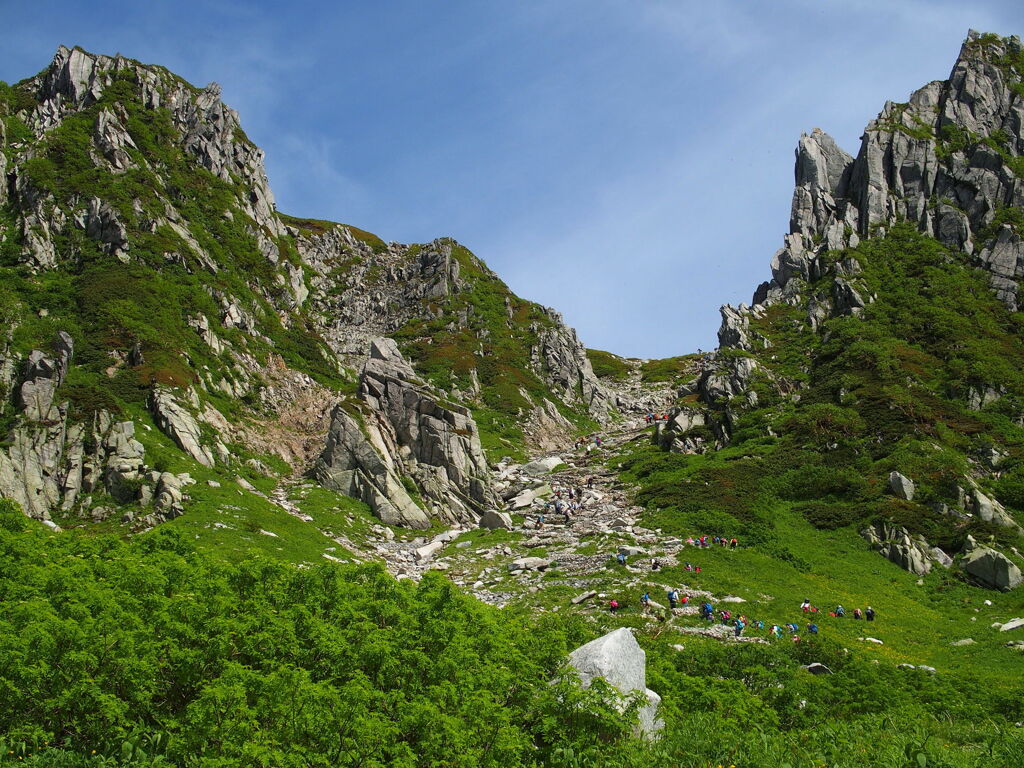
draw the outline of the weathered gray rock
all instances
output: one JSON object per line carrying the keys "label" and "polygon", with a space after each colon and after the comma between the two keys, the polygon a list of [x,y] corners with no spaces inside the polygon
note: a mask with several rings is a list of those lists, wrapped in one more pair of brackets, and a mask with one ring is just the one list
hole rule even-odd
{"label": "weathered gray rock", "polygon": [[908,501],[912,500],[915,492],[915,484],[908,478],[896,471],[892,471],[889,476],[889,487],[893,494],[900,498]]}
{"label": "weathered gray rock", "polygon": [[[826,134],[817,129],[801,137],[797,148],[790,230],[771,262],[772,280],[757,286],[751,307],[722,307],[721,346],[752,351],[764,343],[751,332],[751,321],[766,307],[777,303],[807,308],[807,323],[817,331],[830,316],[860,313],[874,298],[853,278],[861,269],[854,260],[823,257],[849,247],[899,221],[907,221],[967,257],[988,273],[991,290],[1012,312],[1020,309],[1019,284],[1024,277],[1024,236],[1009,224],[991,232],[995,211],[1024,202],[1019,176],[1009,169],[1004,154],[1020,155],[1024,140],[1024,107],[1012,86],[1013,76],[995,63],[1019,48],[1019,39],[1000,40],[970,32],[948,80],[930,83],[912,94],[907,104],[886,103],[876,120],[871,121],[864,132],[856,159],[847,154]],[[974,391],[968,397],[969,407],[980,409],[1003,394],[997,391]],[[954,129],[972,138],[960,151],[951,152],[941,136]],[[814,285],[825,277],[833,278],[828,286]],[[702,393],[704,403],[715,401]]]}
{"label": "weathered gray rock", "polygon": [[950,568],[954,563],[953,558],[941,549],[938,547],[932,547],[929,552],[934,562],[944,568]]}
{"label": "weathered gray rock", "polygon": [[1004,591],[1008,591],[1020,585],[1024,579],[1019,568],[1003,554],[985,546],[977,546],[964,559],[961,564],[964,571],[973,577],[983,586]]}
{"label": "weathered gray rock", "polygon": [[356,421],[339,405],[334,408],[325,448],[311,470],[312,477],[322,485],[361,500],[369,505],[373,514],[387,524],[424,529],[430,527],[430,518],[412,499],[394,469],[374,448]]}
{"label": "weathered gray rock", "polygon": [[548,457],[529,462],[522,467],[522,471],[533,476],[538,476],[550,473],[555,468],[565,463],[559,456]]}
{"label": "weathered gray rock", "polygon": [[657,709],[660,702],[660,696],[646,687],[646,664],[645,653],[636,641],[630,628],[620,628],[574,650],[569,656],[569,663],[581,680],[584,687],[588,687],[595,678],[601,678],[625,696],[642,695],[648,702],[639,710],[639,730],[644,737],[653,738],[665,725],[657,716]]}
{"label": "weathered gray rock", "polygon": [[158,475],[154,497],[154,508],[162,514],[165,519],[171,519],[184,513],[185,494],[183,488],[185,484],[182,477],[168,472],[163,472]]}
{"label": "weathered gray rock", "polygon": [[416,561],[421,563],[429,561],[434,555],[442,549],[444,545],[443,541],[434,540],[425,545],[420,547],[415,550]]}
{"label": "weathered gray rock", "polygon": [[988,497],[975,487],[971,492],[971,502],[972,512],[986,522],[992,522],[1003,527],[1014,528],[1020,530],[1020,526],[999,502]]}
{"label": "weathered gray rock", "polygon": [[941,556],[921,537],[912,537],[906,529],[889,523],[879,522],[862,530],[861,534],[875,550],[903,569],[922,576],[930,572],[934,561],[944,565],[948,558],[940,549]]}
{"label": "weathered gray rock", "polygon": [[486,510],[481,516],[479,524],[481,528],[493,530],[501,529],[506,530],[510,530],[514,527],[511,516],[507,513],[500,512],[493,510]]}
{"label": "weathered gray rock", "polygon": [[366,427],[368,439],[387,464],[413,478],[425,498],[435,502],[431,511],[447,523],[475,522],[480,513],[497,505],[498,499],[492,487],[492,477],[481,447],[476,424],[467,408],[446,401],[434,394],[416,375],[391,339],[381,338],[371,341],[369,359],[364,366],[360,379],[359,396],[367,404]]}
{"label": "weathered gray rock", "polygon": [[135,423],[130,421],[112,423],[104,441],[107,456],[103,479],[110,494],[121,503],[129,503],[136,500],[144,469],[144,447],[134,436]]}
{"label": "weathered gray rock", "polygon": [[152,392],[149,399],[149,408],[157,426],[186,453],[205,466],[210,467],[214,466],[214,458],[210,449],[202,445],[200,428],[191,413],[175,399],[174,393],[167,389],[157,387]]}
{"label": "weathered gray rock", "polygon": [[531,506],[535,500],[554,494],[551,488],[548,484],[544,484],[537,487],[523,490],[512,499],[510,503],[513,509],[524,509]]}
{"label": "weathered gray rock", "polygon": [[1002,624],[999,630],[1003,632],[1024,628],[1024,618],[1014,618]]}
{"label": "weathered gray rock", "polygon": [[61,417],[55,409],[53,400],[56,391],[63,381],[72,358],[74,347],[72,337],[62,330],[55,340],[53,357],[38,350],[33,350],[30,354],[27,362],[24,380],[19,390],[19,400],[25,418],[32,421],[47,421]]}
{"label": "weathered gray rock", "polygon": [[514,560],[508,564],[508,570],[513,571],[520,570],[525,571],[538,570],[536,571],[545,570],[556,562],[551,559],[539,557],[522,557]]}

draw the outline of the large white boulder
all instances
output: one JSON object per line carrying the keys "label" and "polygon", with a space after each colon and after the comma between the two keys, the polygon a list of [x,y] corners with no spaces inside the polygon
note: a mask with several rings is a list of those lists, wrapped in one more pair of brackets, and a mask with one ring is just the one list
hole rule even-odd
{"label": "large white boulder", "polygon": [[664,727],[664,722],[657,718],[657,709],[661,699],[659,695],[646,687],[646,664],[645,653],[634,638],[631,629],[622,627],[576,649],[569,656],[569,663],[576,671],[585,687],[589,686],[594,679],[600,677],[627,697],[639,691],[648,700],[639,713],[639,730],[645,737],[651,738]]}

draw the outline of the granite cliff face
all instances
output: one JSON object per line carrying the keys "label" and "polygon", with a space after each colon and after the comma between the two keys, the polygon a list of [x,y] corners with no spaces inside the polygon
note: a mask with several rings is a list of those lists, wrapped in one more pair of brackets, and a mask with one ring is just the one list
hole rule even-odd
{"label": "granite cliff face", "polygon": [[[876,297],[861,277],[862,266],[850,251],[869,238],[883,237],[892,226],[907,221],[985,271],[990,288],[1010,311],[1017,312],[1019,281],[1024,275],[1024,252],[1019,211],[1024,204],[1024,102],[1022,95],[1020,40],[970,32],[948,80],[932,82],[912,94],[907,103],[888,102],[878,117],[867,125],[856,158],[844,152],[828,134],[818,129],[801,137],[796,151],[795,182],[789,229],[782,246],[771,259],[772,279],[756,287],[751,305],[721,307],[720,348],[739,353],[720,356],[681,394],[699,393],[701,403],[715,415],[716,445],[727,444],[732,410],[757,405],[751,377],[774,378],[775,389],[785,392],[797,385],[774,376],[762,358],[776,343],[757,330],[777,305],[799,308],[808,330],[817,331],[830,317],[859,315]],[[967,396],[978,402],[998,398],[998,393],[984,388]]]}
{"label": "granite cliff face", "polygon": [[[340,406],[335,408],[326,448],[313,467],[313,475],[322,484],[362,499],[384,523],[427,529],[434,518],[449,524],[476,523],[481,513],[499,504],[491,486],[490,471],[482,450],[475,422],[467,408],[442,400],[414,372],[391,339],[377,339],[371,342],[370,353],[360,376],[359,397],[363,406],[364,427]],[[416,505],[400,478],[410,477],[423,494],[426,510]]]}
{"label": "granite cliff face", "polygon": [[[757,287],[751,305],[721,307],[720,349],[701,360],[701,372],[677,393],[685,401],[657,430],[655,441],[675,453],[707,453],[755,439],[775,442],[792,455],[792,484],[779,492],[793,501],[809,502],[807,514],[822,525],[838,519],[869,524],[860,530],[873,548],[898,565],[920,575],[954,562],[934,541],[963,556],[962,569],[990,587],[1007,588],[1015,578],[993,574],[1012,549],[1022,526],[995,496],[1012,498],[1004,474],[1016,475],[1022,439],[1024,380],[1015,373],[1021,354],[1019,290],[1024,266],[1024,53],[1019,39],[970,33],[948,79],[923,86],[905,103],[889,103],[866,128],[856,158],[843,151],[829,135],[817,129],[798,140],[789,233],[771,260],[772,279]],[[992,556],[971,555],[970,530],[990,537]],[[913,493],[916,481],[927,484],[927,493]]]}
{"label": "granite cliff face", "polygon": [[[757,288],[752,304],[765,307],[781,302],[805,305],[812,327],[831,315],[857,313],[872,297],[857,282],[857,262],[826,263],[825,254],[857,246],[863,238],[877,234],[898,221],[908,221],[946,245],[962,252],[987,271],[992,288],[1011,311],[1018,310],[1018,279],[1024,276],[1024,254],[1019,229],[1008,217],[1006,212],[1024,205],[1024,160],[1024,102],[1020,94],[1019,40],[970,33],[947,81],[935,81],[914,92],[907,103],[888,102],[878,117],[867,125],[856,159],[844,152],[829,135],[818,129],[800,139],[796,154],[795,187],[788,236],[771,261],[772,279]],[[758,344],[744,329],[743,316],[751,311],[742,305],[738,310],[725,306],[719,338],[723,346],[752,350]],[[827,274],[832,278],[830,294],[811,294],[807,285]]]}
{"label": "granite cliff face", "polygon": [[[0,453],[0,494],[17,499],[32,517],[109,515],[116,506],[136,525],[149,525],[187,510],[187,496],[163,492],[173,484],[147,456],[170,445],[198,466],[230,472],[268,464],[257,455],[273,455],[367,502],[387,522],[426,528],[433,517],[449,522],[473,519],[494,499],[475,414],[486,415],[493,452],[524,450],[524,425],[554,412],[558,429],[568,437],[576,421],[607,418],[614,401],[592,372],[584,347],[557,314],[518,298],[476,257],[450,238],[419,245],[387,243],[354,227],[285,216],[277,211],[260,150],[245,137],[237,114],[222,102],[217,84],[198,89],[162,68],[61,47],[45,72],[0,92],[0,266],[11,289],[3,294],[5,343],[0,366],[10,438]],[[154,428],[169,442],[151,446]]]}

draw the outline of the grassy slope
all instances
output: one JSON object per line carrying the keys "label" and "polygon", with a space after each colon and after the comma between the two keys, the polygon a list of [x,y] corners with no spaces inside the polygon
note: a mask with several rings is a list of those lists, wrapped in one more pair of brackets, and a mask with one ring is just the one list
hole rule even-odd
{"label": "grassy slope", "polygon": [[[809,332],[801,308],[774,307],[751,327],[772,341],[771,349],[755,355],[763,369],[753,383],[759,397],[757,409],[739,411],[732,446],[704,456],[682,456],[644,446],[616,460],[626,482],[635,482],[647,525],[681,535],[738,535],[744,549],[694,551],[691,561],[704,567],[701,575],[668,568],[651,585],[675,583],[745,598],[736,611],[768,623],[807,622],[798,605],[807,597],[820,607],[821,637],[852,650],[858,659],[934,666],[941,675],[972,682],[995,697],[1020,698],[1024,655],[1004,644],[1015,638],[990,626],[1024,614],[1024,592],[1001,594],[969,585],[958,572],[936,568],[921,581],[870,550],[857,533],[868,520],[890,519],[955,553],[968,533],[984,541],[993,537],[1012,558],[1010,547],[1024,544],[1013,531],[974,520],[964,523],[932,511],[931,502],[955,503],[955,485],[971,474],[1020,518],[1023,432],[1016,422],[1024,396],[1022,315],[1007,312],[989,291],[983,275],[933,240],[903,225],[834,258],[855,257],[864,270],[859,279],[876,298],[860,317],[829,320],[820,336]],[[886,477],[897,468],[919,484],[914,503],[898,501],[887,493]],[[1005,393],[998,401],[977,412],[966,408],[967,390],[990,385]],[[824,616],[837,603],[851,609],[872,605],[879,614],[874,624]],[[992,445],[1006,453],[1002,477],[994,481],[978,458]],[[785,383],[803,382],[798,401],[777,391]],[[857,640],[867,634],[885,641],[880,647]],[[954,648],[950,642],[970,637],[976,644]],[[828,291],[827,280],[810,289]]]}

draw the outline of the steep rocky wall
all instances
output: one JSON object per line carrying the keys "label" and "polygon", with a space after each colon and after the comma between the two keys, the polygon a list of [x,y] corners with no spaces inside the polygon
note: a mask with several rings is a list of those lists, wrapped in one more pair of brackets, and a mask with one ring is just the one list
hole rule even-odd
{"label": "steep rocky wall", "polygon": [[[831,295],[807,296],[807,283],[823,277],[825,253],[852,246],[898,220],[914,221],[923,232],[964,253],[989,272],[992,289],[1013,312],[1018,308],[1018,282],[1024,275],[1024,243],[1016,226],[998,219],[1004,209],[1024,205],[1024,98],[1021,94],[1021,74],[1009,63],[1020,59],[1020,40],[970,33],[947,81],[934,81],[913,93],[907,103],[888,102],[877,118],[867,125],[856,159],[844,152],[829,135],[818,129],[800,139],[796,153],[795,182],[789,233],[771,263],[772,279],[756,289],[752,304],[768,306],[780,302],[807,306],[809,322],[815,327],[828,316],[854,313],[871,299],[856,282],[857,264],[851,261],[829,267],[835,279]],[[750,307],[725,307],[719,338],[721,345],[751,349],[744,318]]]}
{"label": "steep rocky wall", "polygon": [[[0,120],[0,205],[4,206],[0,244],[15,255],[19,275],[64,272],[71,278],[67,307],[86,296],[91,305],[91,327],[76,316],[25,323],[29,300],[16,305],[10,327],[43,327],[28,343],[44,348],[54,327],[71,329],[87,351],[86,398],[110,404],[105,392],[113,381],[139,387],[152,420],[182,452],[206,467],[229,467],[236,463],[226,445],[237,441],[257,452],[276,453],[303,471],[327,429],[331,411],[361,367],[371,340],[401,334],[417,322],[438,322],[470,338],[463,353],[484,360],[496,344],[515,339],[517,360],[542,383],[527,393],[523,421],[540,408],[566,433],[575,429],[562,412],[606,416],[611,400],[593,375],[583,346],[561,318],[514,296],[481,261],[449,238],[415,246],[388,244],[356,228],[283,216],[276,211],[260,150],[246,138],[236,113],[222,102],[217,84],[198,89],[162,68],[61,46],[45,71],[15,86],[17,95],[0,106],[20,128],[14,141]],[[17,351],[7,342],[0,374],[7,393],[16,393],[7,415],[15,426],[8,447],[0,449],[0,493],[16,497],[36,517],[60,509],[88,514],[89,495],[63,486],[93,466],[97,487],[127,503],[160,497],[157,480],[147,480],[144,456],[121,455],[124,478],[107,473],[106,456],[87,457],[80,446],[105,445],[108,428],[94,429],[96,410],[69,408],[54,398],[71,363],[37,350],[30,361],[23,338]],[[363,428],[379,456],[399,457],[398,477],[416,484],[429,508],[423,513],[450,520],[470,518],[488,503],[485,466],[473,422],[459,400],[481,405],[480,379],[474,367],[469,386],[430,388],[419,377],[384,382],[384,396],[370,396],[373,360],[364,375]],[[130,305],[154,283],[165,293],[157,305],[138,312]],[[420,399],[411,412],[400,412],[401,399],[414,389]],[[143,328],[147,315],[168,309],[160,327]],[[220,397],[233,401],[229,421],[214,404]],[[284,390],[297,392],[306,405],[296,410]],[[412,413],[429,400],[437,412]],[[352,428],[336,418],[338,436]],[[81,286],[85,271],[99,278]],[[423,522],[404,504],[414,525]],[[124,435],[139,427],[125,420]],[[493,318],[496,300],[502,323]]]}
{"label": "steep rocky wall", "polygon": [[[321,484],[363,500],[386,523],[421,528],[429,527],[431,518],[448,523],[475,522],[482,512],[498,503],[476,425],[468,409],[440,398],[417,376],[391,339],[382,338],[371,341],[370,354],[360,375],[359,398],[365,406],[362,425],[341,407],[335,409],[325,449],[313,467],[312,475]],[[403,479],[408,478],[421,495],[423,508],[414,502]]]}
{"label": "steep rocky wall", "polygon": [[[411,323],[426,318],[443,317],[448,305],[458,306],[449,318],[448,329],[473,328],[478,335],[481,354],[495,332],[526,340],[532,337],[528,358],[529,369],[541,379],[556,398],[573,407],[582,407],[595,418],[604,419],[613,405],[613,396],[597,379],[575,330],[565,325],[558,312],[537,307],[543,318],[523,325],[512,310],[511,302],[521,303],[486,265],[451,239],[444,238],[422,245],[387,244],[359,239],[349,227],[337,226],[324,233],[304,237],[301,230],[292,229],[302,258],[313,269],[310,304],[333,350],[342,355],[361,356],[373,338],[395,335]],[[505,306],[508,316],[503,327],[495,329],[486,326],[475,307],[475,288],[482,280],[506,295]],[[456,252],[468,263],[464,266]]]}

